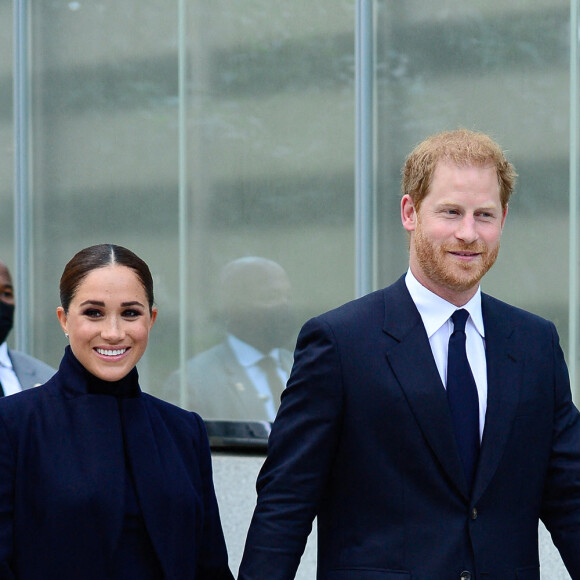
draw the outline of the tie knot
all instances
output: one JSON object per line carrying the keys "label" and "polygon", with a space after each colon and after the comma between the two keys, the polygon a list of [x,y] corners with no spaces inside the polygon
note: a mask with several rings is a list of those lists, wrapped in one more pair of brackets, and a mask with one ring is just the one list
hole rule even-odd
{"label": "tie knot", "polygon": [[469,313],[466,309],[459,309],[454,312],[451,317],[454,325],[454,331],[460,331],[465,332],[465,326]]}

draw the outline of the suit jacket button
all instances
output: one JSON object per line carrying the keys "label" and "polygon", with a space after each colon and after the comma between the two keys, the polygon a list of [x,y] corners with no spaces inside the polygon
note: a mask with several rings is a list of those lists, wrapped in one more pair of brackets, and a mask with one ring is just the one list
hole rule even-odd
{"label": "suit jacket button", "polygon": [[472,520],[476,520],[478,516],[478,512],[476,508],[474,507],[471,512],[471,518]]}
{"label": "suit jacket button", "polygon": [[472,575],[471,572],[467,571],[463,571],[460,576],[460,580],[470,580],[472,579]]}

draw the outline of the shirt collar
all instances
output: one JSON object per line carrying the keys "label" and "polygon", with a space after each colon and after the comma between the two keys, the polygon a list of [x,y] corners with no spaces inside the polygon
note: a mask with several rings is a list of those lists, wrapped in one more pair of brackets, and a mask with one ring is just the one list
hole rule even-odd
{"label": "shirt collar", "polygon": [[4,342],[0,345],[0,366],[5,367],[12,369],[13,365],[8,353],[8,349],[7,344],[8,343]]}
{"label": "shirt collar", "polygon": [[[457,307],[429,290],[418,282],[409,268],[405,280],[407,287],[423,321],[427,334],[429,338],[449,319]],[[481,290],[479,286],[475,294],[462,308],[468,311],[475,327],[482,338],[485,336],[481,305]]]}
{"label": "shirt collar", "polygon": [[[254,347],[231,334],[228,334],[227,339],[228,343],[241,366],[245,367],[249,367],[257,364],[266,355]],[[279,364],[279,349],[277,347],[268,353]]]}

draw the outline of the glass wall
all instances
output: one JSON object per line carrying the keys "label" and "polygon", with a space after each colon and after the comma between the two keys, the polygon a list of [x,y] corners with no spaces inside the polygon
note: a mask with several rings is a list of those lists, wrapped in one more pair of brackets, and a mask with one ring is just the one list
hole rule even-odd
{"label": "glass wall", "polygon": [[11,0],[0,0],[0,19],[5,23],[0,32],[0,189],[0,201],[2,209],[0,213],[0,238],[1,258],[10,266],[14,266],[14,195],[13,191],[14,181],[13,177],[14,155],[13,104],[12,96],[13,78],[13,30],[11,26],[13,13]]}
{"label": "glass wall", "polygon": [[[201,411],[209,419],[268,419],[267,397],[259,396],[261,408],[241,402],[249,386],[226,366],[231,394],[222,398],[213,362],[231,351],[251,365],[258,351],[275,351],[278,378],[283,379],[298,328],[310,316],[354,298],[358,255],[355,246],[355,61],[356,1],[208,0],[97,0],[93,1],[19,0],[28,7],[28,70],[30,92],[29,205],[29,317],[16,333],[29,336],[31,353],[57,366],[66,343],[55,316],[60,274],[67,260],[81,247],[107,241],[131,248],[149,263],[155,278],[159,316],[140,372],[145,390]],[[371,266],[375,288],[399,278],[407,266],[406,239],[399,220],[399,169],[412,146],[433,131],[463,126],[488,132],[506,148],[520,176],[507,223],[499,261],[485,280],[484,290],[556,321],[567,354],[570,310],[579,297],[569,297],[570,139],[570,0],[440,0],[433,2],[374,0],[373,15],[374,82],[373,159],[374,248]],[[12,33],[6,25],[2,34],[0,143],[2,147],[0,237],[8,264],[15,266],[13,184]],[[14,16],[10,2],[0,2],[6,23]],[[267,376],[267,371],[254,370],[253,381]],[[190,359],[206,352],[197,367]]]}
{"label": "glass wall", "polygon": [[[33,354],[57,366],[65,344],[54,313],[58,298],[58,279],[67,260],[80,248],[98,242],[112,242],[132,248],[149,263],[155,278],[159,315],[141,371],[144,389],[190,407],[188,385],[165,388],[166,379],[188,359],[224,341],[227,322],[259,349],[277,348],[282,371],[288,366],[298,327],[309,316],[353,297],[354,109],[353,3],[328,0],[312,6],[310,2],[198,0],[181,3],[156,0],[77,2],[43,0],[30,2],[31,157],[32,197],[31,259],[33,267],[30,331]],[[247,283],[233,276],[236,292],[221,286],[223,267],[233,261],[251,268]],[[257,418],[236,410],[226,417],[208,407],[207,418]],[[196,408],[205,403],[198,397]]]}
{"label": "glass wall", "polygon": [[499,260],[484,280],[483,289],[508,302],[516,304],[556,321],[566,351],[568,346],[569,230],[570,4],[568,0],[463,1],[411,2],[384,1],[376,3],[377,43],[377,89],[378,261],[378,278],[380,286],[392,279],[394,271],[404,269],[406,257],[401,249],[403,239],[398,208],[400,168],[408,151],[427,134],[450,128],[465,127],[490,133],[506,150],[519,175],[516,192],[511,201]]}

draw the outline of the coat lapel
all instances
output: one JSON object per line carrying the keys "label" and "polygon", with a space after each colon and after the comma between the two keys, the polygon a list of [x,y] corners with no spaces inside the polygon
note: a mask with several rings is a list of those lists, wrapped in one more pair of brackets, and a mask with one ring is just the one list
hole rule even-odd
{"label": "coat lapel", "polygon": [[166,496],[167,484],[158,447],[142,396],[122,400],[121,405],[123,426],[127,455],[134,480],[137,494],[144,519],[153,544],[156,546],[158,555],[167,554],[166,535],[164,531],[170,529],[172,524],[167,519],[167,504],[171,498]]}
{"label": "coat lapel", "polygon": [[514,340],[515,328],[509,323],[510,317],[502,309],[499,302],[486,295],[482,295],[482,307],[485,330],[486,358],[488,391],[486,416],[482,444],[473,492],[473,496],[476,501],[485,490],[494,475],[505,449],[515,416],[521,381],[520,367],[516,347],[517,341]]}
{"label": "coat lapel", "polygon": [[54,468],[75,475],[71,482],[71,494],[78,493],[81,497],[79,504],[83,501],[82,497],[89,490],[93,495],[90,518],[101,540],[95,544],[105,546],[104,558],[111,557],[122,528],[124,512],[124,489],[125,463],[118,406],[115,398],[86,394],[86,382],[81,368],[68,347],[54,380],[47,383],[47,389],[54,397],[63,401],[62,415],[56,413],[54,418],[60,425],[65,424],[66,428],[54,428],[54,432],[60,432],[59,449],[52,459]]}
{"label": "coat lapel", "polygon": [[167,577],[173,577],[175,565],[185,552],[187,559],[193,555],[184,547],[195,540],[195,530],[192,525],[195,519],[192,505],[189,500],[192,496],[191,480],[183,463],[183,458],[163,423],[150,414],[151,407],[147,405],[145,394],[138,397],[123,399],[121,404],[123,427],[125,437],[127,456],[133,476],[136,491],[145,525],[165,573]]}
{"label": "coat lapel", "polygon": [[469,494],[456,442],[444,387],[441,381],[421,317],[407,290],[403,277],[392,286],[385,290],[385,319],[384,330],[393,340],[387,351],[387,359],[403,391],[428,444],[445,472],[466,498]]}
{"label": "coat lapel", "polygon": [[27,361],[22,357],[13,355],[15,354],[9,350],[8,353],[13,365],[13,369],[23,390],[25,390],[35,386],[38,386],[44,382],[37,375],[37,369],[32,365],[27,363]]}

